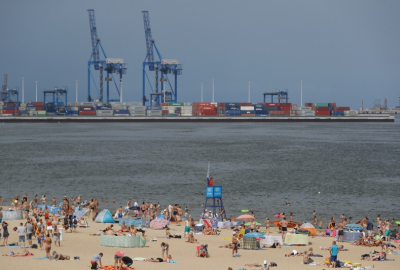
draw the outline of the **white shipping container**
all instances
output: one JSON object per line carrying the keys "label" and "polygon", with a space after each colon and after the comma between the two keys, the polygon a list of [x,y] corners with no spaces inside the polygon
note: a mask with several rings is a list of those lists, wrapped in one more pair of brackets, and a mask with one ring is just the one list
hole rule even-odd
{"label": "white shipping container", "polygon": [[46,114],[46,111],[42,110],[37,111],[38,114]]}
{"label": "white shipping container", "polygon": [[79,103],[80,105],[81,106],[93,106],[91,107],[95,106],[95,103],[94,102],[83,102]]}
{"label": "white shipping container", "polygon": [[240,110],[243,111],[249,111],[254,110],[254,106],[240,106]]}
{"label": "white shipping container", "polygon": [[29,116],[37,116],[37,111],[29,111]]}
{"label": "white shipping container", "polygon": [[192,106],[184,106],[183,105],[182,110],[192,110]]}
{"label": "white shipping container", "polygon": [[131,115],[127,114],[114,114],[114,116],[121,117],[128,117]]}
{"label": "white shipping container", "polygon": [[96,110],[96,115],[99,116],[106,116],[104,117],[109,116],[113,116],[113,111],[111,110],[98,110],[97,112]]}

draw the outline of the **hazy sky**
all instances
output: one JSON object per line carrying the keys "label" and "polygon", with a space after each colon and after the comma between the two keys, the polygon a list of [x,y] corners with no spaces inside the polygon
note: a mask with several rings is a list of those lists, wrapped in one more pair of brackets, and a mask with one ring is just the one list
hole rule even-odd
{"label": "hazy sky", "polygon": [[[206,0],[198,1],[176,0],[153,1],[125,0],[114,1],[106,0],[35,1],[3,1],[0,11],[0,50],[1,54],[0,75],[7,73],[9,77],[8,88],[21,87],[21,78],[25,77],[25,101],[35,99],[35,80],[40,91],[52,89],[57,86],[69,86],[69,101],[75,101],[75,79],[79,80],[79,100],[84,101],[87,97],[87,65],[91,52],[91,44],[87,8],[95,9],[98,33],[108,57],[123,58],[129,67],[124,79],[124,101],[140,101],[142,94],[142,65],[146,52],[142,10],[149,10],[153,37],[163,57],[177,59],[183,66],[183,74],[178,77],[178,102],[200,101],[200,84],[204,82],[204,101],[211,101],[211,81],[215,78],[215,102],[247,102],[248,82],[251,82],[251,102],[263,101],[262,93],[282,89],[289,89],[289,102],[300,104],[300,80],[303,80],[303,102],[336,102],[340,105],[360,109],[362,99],[365,107],[372,107],[374,99],[388,98],[392,107],[397,106],[400,93],[400,1],[337,0],[333,1],[269,0],[236,1],[232,0]],[[113,89],[111,97],[118,97]]]}

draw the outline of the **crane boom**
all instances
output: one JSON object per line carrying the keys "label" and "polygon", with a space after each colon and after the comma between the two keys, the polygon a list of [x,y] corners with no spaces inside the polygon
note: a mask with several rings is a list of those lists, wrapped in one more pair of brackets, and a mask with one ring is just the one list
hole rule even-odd
{"label": "crane boom", "polygon": [[[147,61],[150,63],[154,63],[154,58],[153,47],[154,41],[152,38],[150,23],[150,21],[148,11],[142,11],[143,15],[144,26],[146,43],[147,51],[146,58],[147,56]],[[154,69],[154,65],[152,66],[149,67]]]}
{"label": "crane boom", "polygon": [[[92,51],[92,61],[94,62],[98,62],[100,61],[99,48],[98,44],[100,40],[97,35],[97,30],[96,26],[95,13],[93,9],[88,9],[89,19],[90,31],[91,35]],[[94,66],[97,71],[99,68],[99,64],[98,64]]]}

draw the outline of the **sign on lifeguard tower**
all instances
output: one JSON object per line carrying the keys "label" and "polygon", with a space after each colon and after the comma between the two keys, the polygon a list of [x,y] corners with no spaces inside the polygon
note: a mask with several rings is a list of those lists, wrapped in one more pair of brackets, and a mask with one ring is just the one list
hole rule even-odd
{"label": "sign on lifeguard tower", "polygon": [[204,205],[204,209],[203,214],[207,210],[212,212],[213,216],[217,215],[219,219],[226,219],[226,215],[222,200],[222,186],[213,186],[213,181],[209,174],[210,172],[210,162],[208,165],[207,179],[206,194],[206,201]]}
{"label": "sign on lifeguard tower", "polygon": [[222,198],[222,186],[212,186],[214,187],[207,186],[206,189],[206,197],[209,198]]}

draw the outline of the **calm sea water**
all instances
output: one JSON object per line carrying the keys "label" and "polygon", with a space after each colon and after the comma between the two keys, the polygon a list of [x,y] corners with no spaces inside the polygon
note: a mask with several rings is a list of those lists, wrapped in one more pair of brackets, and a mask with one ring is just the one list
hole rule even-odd
{"label": "calm sea water", "polygon": [[[338,217],[342,214],[356,218],[367,215],[374,220],[379,213],[384,218],[400,220],[398,203],[400,178],[400,126],[398,118],[396,123],[196,123],[164,123],[22,124],[0,124],[0,177],[0,195],[7,199],[7,205],[11,200],[11,196],[27,192],[30,197],[45,194],[50,197],[76,196],[81,193],[84,199],[96,198],[106,199],[109,203],[101,203],[100,207],[114,209],[120,205],[124,205],[129,198],[133,200],[159,202],[163,205],[174,203],[188,206],[192,215],[197,218],[201,213],[205,190],[207,163],[211,161],[211,172],[215,185],[223,185],[223,200],[228,216],[237,217],[241,209],[252,208],[259,222],[279,212],[293,213],[296,221],[312,221],[312,210],[316,210],[318,218],[323,218],[326,224],[330,216]],[[289,201],[292,206],[284,206]]]}

